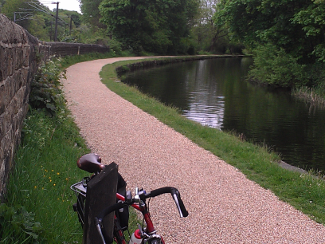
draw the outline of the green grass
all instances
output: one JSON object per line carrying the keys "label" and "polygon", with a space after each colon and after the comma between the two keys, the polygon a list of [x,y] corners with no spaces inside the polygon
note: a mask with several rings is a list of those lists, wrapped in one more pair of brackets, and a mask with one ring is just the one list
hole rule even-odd
{"label": "green grass", "polygon": [[[55,117],[48,117],[44,112],[32,110],[29,115],[25,123],[22,143],[16,154],[16,164],[11,176],[8,184],[7,205],[17,209],[22,206],[35,218],[28,220],[31,224],[36,223],[40,223],[40,228],[30,231],[39,235],[38,240],[42,243],[81,243],[82,231],[76,215],[72,209],[72,204],[76,201],[73,192],[68,188],[74,183],[81,180],[87,174],[76,167],[76,160],[83,154],[89,152],[84,141],[79,134],[79,130],[67,111],[62,112]],[[17,234],[23,238],[27,238],[23,222],[26,220],[22,220],[21,226],[17,230]],[[13,225],[2,225],[3,237],[7,236],[12,230]],[[14,240],[21,243],[18,237],[13,234],[13,239],[3,240],[0,243],[15,243]]]}
{"label": "green grass", "polygon": [[230,133],[225,133],[213,128],[205,127],[182,116],[177,109],[165,106],[155,99],[143,94],[133,87],[130,87],[120,82],[116,82],[118,78],[115,72],[115,68],[129,63],[125,61],[107,65],[103,68],[101,73],[102,81],[107,87],[119,95],[143,110],[154,116],[162,122],[171,127],[193,141],[195,143],[216,155],[240,170],[250,179],[256,182],[263,187],[272,191],[282,200],[287,202],[296,208],[309,215],[311,218],[320,223],[325,224],[325,182],[310,175],[302,175],[296,172],[292,172],[282,168],[277,163],[281,158],[276,154],[269,151],[268,148],[243,141],[237,136]]}

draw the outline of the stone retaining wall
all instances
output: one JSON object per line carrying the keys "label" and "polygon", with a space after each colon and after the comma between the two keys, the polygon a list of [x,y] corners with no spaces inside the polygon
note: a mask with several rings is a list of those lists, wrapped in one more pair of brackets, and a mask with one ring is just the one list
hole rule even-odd
{"label": "stone retaining wall", "polygon": [[40,42],[38,39],[31,35],[24,29],[11,21],[5,16],[0,13],[0,201],[4,199],[4,195],[9,172],[13,165],[14,152],[20,142],[23,121],[27,113],[28,107],[28,102],[31,82],[36,73],[41,60],[46,60],[53,56],[58,56],[75,55],[93,52],[108,52],[110,48],[98,45],[90,45],[70,43],[58,43]]}
{"label": "stone retaining wall", "polygon": [[30,83],[38,68],[37,61],[37,48],[38,40],[34,37],[30,35],[21,27],[10,21],[4,15],[0,15],[0,103],[0,198],[2,200],[9,171],[12,167],[14,154],[15,149],[19,143],[23,121],[28,109],[28,100],[30,89]]}

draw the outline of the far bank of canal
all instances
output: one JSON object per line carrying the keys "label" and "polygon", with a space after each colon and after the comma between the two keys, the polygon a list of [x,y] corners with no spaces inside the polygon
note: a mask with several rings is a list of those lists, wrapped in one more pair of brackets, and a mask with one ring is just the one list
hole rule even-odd
{"label": "far bank of canal", "polygon": [[244,136],[248,140],[257,143],[264,143],[280,154],[283,160],[292,165],[305,169],[312,169],[325,172],[325,128],[324,124],[325,118],[325,109],[311,107],[307,104],[292,97],[288,91],[280,90],[273,90],[248,83],[244,79],[252,62],[250,58],[220,58],[172,64],[144,70],[139,70],[128,74],[122,81],[131,85],[136,85],[142,92],[152,95],[164,103],[175,106],[181,109],[187,118],[200,122],[201,124],[227,131],[233,131]]}

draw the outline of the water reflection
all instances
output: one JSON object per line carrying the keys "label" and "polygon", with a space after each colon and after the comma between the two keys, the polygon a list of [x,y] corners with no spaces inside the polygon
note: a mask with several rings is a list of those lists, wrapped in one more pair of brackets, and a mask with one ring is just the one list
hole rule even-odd
{"label": "water reflection", "polygon": [[207,62],[203,61],[198,61],[196,68],[196,74],[191,78],[194,80],[188,80],[192,77],[187,77],[186,84],[193,84],[192,86],[188,85],[187,87],[191,87],[188,89],[189,97],[188,96],[189,103],[189,107],[183,110],[183,114],[188,118],[195,121],[208,126],[220,129],[222,128],[224,116],[225,98],[221,89],[215,81],[216,77],[206,74],[213,74],[210,69],[215,69],[215,67],[208,66]]}
{"label": "water reflection", "polygon": [[219,129],[221,129],[223,123],[224,113],[224,97],[221,96],[216,99],[218,106],[207,106],[203,103],[198,102],[196,103],[192,103],[189,109],[190,110],[184,110],[183,113],[186,117],[203,125],[205,125]]}
{"label": "water reflection", "polygon": [[325,118],[325,109],[312,108],[300,101],[294,100],[286,90],[273,90],[248,83],[244,79],[252,62],[250,58],[236,59],[227,59],[219,59],[180,63],[147,70],[138,71],[130,74],[123,82],[138,86],[140,90],[155,97],[164,103],[180,108],[185,116],[204,125],[227,131],[235,131],[253,142],[266,144],[282,155],[283,160],[293,165],[307,169],[316,169],[325,171],[325,128],[324,124]]}
{"label": "water reflection", "polygon": [[190,82],[195,85],[189,91],[189,108],[183,110],[184,115],[188,118],[203,124],[214,128],[223,129],[225,106],[225,98],[224,94],[225,90],[225,80],[231,80],[235,83],[242,79],[246,75],[248,68],[251,63],[251,59],[247,59],[226,59],[209,61],[205,60],[199,61],[196,67],[196,74]]}

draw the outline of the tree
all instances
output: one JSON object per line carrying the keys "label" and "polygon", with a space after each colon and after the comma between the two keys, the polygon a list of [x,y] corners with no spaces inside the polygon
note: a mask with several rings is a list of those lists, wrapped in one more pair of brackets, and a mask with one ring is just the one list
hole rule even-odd
{"label": "tree", "polygon": [[99,7],[101,3],[103,0],[80,0],[81,5],[80,5],[82,13],[83,13],[83,18],[86,22],[90,23],[93,27],[106,28],[106,26],[102,23],[100,21],[101,15],[99,9]]}
{"label": "tree", "polygon": [[[324,20],[324,1],[314,0],[280,0],[276,1],[270,0],[221,0],[217,7],[216,18],[216,23],[220,26],[226,26],[233,35],[247,46],[257,51],[256,55],[262,55],[273,52],[274,56],[274,62],[267,65],[278,65],[275,61],[284,60],[279,55],[287,55],[287,59],[295,62],[301,69],[302,74],[292,73],[290,76],[286,75],[286,79],[290,79],[295,82],[284,81],[285,84],[304,84],[313,85],[322,76],[316,77],[307,74],[315,73],[315,67],[323,64],[319,63],[319,59],[323,52],[324,34],[325,21]],[[264,76],[276,76],[277,69],[272,69],[272,72],[268,74],[262,72]],[[278,81],[278,85],[281,85],[281,81]],[[257,69],[264,69],[257,66]]]}
{"label": "tree", "polygon": [[170,53],[186,53],[189,47],[189,39],[190,29],[193,24],[193,20],[198,8],[198,0],[104,0],[100,7],[100,12],[103,17],[102,20],[108,27],[108,31],[119,41],[126,47],[131,47],[134,51],[139,52],[143,50],[151,52],[163,54]]}
{"label": "tree", "polygon": [[40,14],[37,14],[33,16],[33,21],[31,21],[29,25],[28,30],[31,34],[35,36],[39,39],[43,41],[48,41],[49,39],[49,33],[47,29],[44,27],[46,27],[44,15]]}
{"label": "tree", "polygon": [[194,35],[200,50],[208,51],[210,52],[225,53],[226,49],[226,42],[227,32],[224,28],[220,28],[215,25],[213,18],[215,12],[215,8],[219,1],[220,0],[200,0],[200,4],[198,14],[196,18],[196,21],[192,29]]}
{"label": "tree", "polygon": [[6,0],[0,0],[0,14],[2,10],[2,6],[5,4]]}
{"label": "tree", "polygon": [[312,41],[310,44],[312,50],[312,54],[321,62],[325,62],[325,0],[314,1],[314,3],[309,5],[297,13],[293,18],[293,22],[302,26],[302,29],[305,33],[305,38]]}

